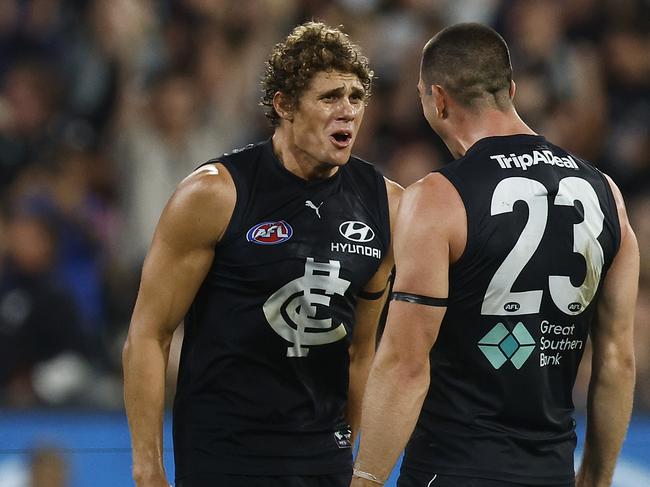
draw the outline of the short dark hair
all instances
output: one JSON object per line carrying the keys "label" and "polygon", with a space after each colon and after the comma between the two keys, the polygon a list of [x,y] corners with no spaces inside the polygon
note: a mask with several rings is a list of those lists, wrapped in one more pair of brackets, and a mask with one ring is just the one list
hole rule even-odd
{"label": "short dark hair", "polygon": [[467,107],[475,107],[483,102],[503,109],[510,101],[509,97],[503,95],[509,93],[512,76],[512,69],[508,47],[505,41],[493,28],[477,23],[461,23],[443,29],[427,42],[423,50],[421,68],[421,78],[427,86],[438,84],[450,92],[458,102]]}
{"label": "short dark hair", "polygon": [[338,28],[333,28],[319,22],[307,22],[295,28],[285,41],[276,45],[266,63],[266,71],[262,80],[263,96],[260,104],[266,107],[265,114],[273,126],[279,126],[280,118],[273,106],[273,97],[278,91],[288,96],[293,106],[297,106],[301,95],[307,90],[311,80],[318,72],[334,70],[357,75],[364,88],[366,100],[370,95],[374,73],[369,67],[367,58],[361,54],[360,48],[351,42],[348,36]]}

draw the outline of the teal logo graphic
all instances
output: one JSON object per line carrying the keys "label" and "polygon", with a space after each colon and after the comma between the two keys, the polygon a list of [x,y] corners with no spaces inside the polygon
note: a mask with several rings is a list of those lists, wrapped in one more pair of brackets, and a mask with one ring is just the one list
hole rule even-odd
{"label": "teal logo graphic", "polygon": [[494,368],[498,370],[503,364],[510,360],[516,369],[520,369],[532,353],[535,347],[535,341],[523,324],[519,321],[511,333],[501,322],[496,325],[479,341],[478,346]]}

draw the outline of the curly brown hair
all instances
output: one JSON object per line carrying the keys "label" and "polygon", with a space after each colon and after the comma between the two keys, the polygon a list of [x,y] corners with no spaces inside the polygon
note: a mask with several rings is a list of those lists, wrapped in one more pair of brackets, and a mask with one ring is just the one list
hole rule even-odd
{"label": "curly brown hair", "polygon": [[359,47],[351,42],[347,34],[337,28],[333,28],[319,22],[307,22],[294,28],[285,41],[276,45],[266,63],[266,70],[262,82],[263,95],[260,104],[266,108],[264,113],[274,127],[279,126],[280,118],[273,106],[273,99],[276,92],[281,92],[288,96],[292,105],[297,106],[301,96],[307,89],[312,78],[320,71],[338,71],[357,75],[364,88],[366,101],[370,95],[374,72],[369,68],[367,58],[363,56]]}

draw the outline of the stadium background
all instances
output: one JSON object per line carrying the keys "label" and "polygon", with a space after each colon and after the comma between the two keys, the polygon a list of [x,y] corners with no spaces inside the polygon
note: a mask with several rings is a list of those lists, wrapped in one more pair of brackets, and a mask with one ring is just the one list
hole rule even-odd
{"label": "stadium background", "polygon": [[[178,181],[202,161],[246,143],[264,139],[271,134],[258,104],[263,63],[270,50],[298,23],[311,18],[342,26],[363,48],[378,76],[354,153],[377,163],[387,175],[405,186],[450,160],[448,152],[425,124],[416,91],[420,50],[426,40],[443,26],[460,21],[480,21],[494,26],[510,43],[517,86],[516,106],[524,119],[549,140],[589,160],[614,177],[624,193],[643,256],[636,326],[637,387],[633,423],[616,476],[616,487],[650,486],[650,133],[650,3],[645,0],[307,0],[0,0],[0,399],[0,487],[26,487],[31,474],[48,479],[32,486],[69,487],[131,485],[128,433],[123,413],[120,354],[137,288],[140,267],[160,211]],[[579,417],[583,414],[589,367],[582,367],[575,394]],[[172,358],[168,377],[172,395],[176,361]],[[171,448],[165,449],[165,459],[171,474]],[[172,445],[168,428],[164,445]]]}

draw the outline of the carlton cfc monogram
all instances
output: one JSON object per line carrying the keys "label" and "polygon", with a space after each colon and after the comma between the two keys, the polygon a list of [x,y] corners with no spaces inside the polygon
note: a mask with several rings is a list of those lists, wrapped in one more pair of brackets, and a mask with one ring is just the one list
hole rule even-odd
{"label": "carlton cfc monogram", "polygon": [[[345,326],[341,323],[334,327],[332,318],[317,319],[318,306],[325,307],[329,306],[331,298],[334,294],[344,295],[349,286],[350,282],[340,278],[339,273],[341,265],[340,261],[316,262],[313,258],[307,257],[305,265],[305,272],[302,277],[292,280],[270,296],[263,306],[263,311],[267,321],[276,333],[294,345],[287,347],[287,357],[307,357],[309,350],[306,346],[321,345],[335,342],[345,337],[347,333]],[[314,293],[315,289],[324,293]],[[319,331],[306,331],[310,329]]]}

